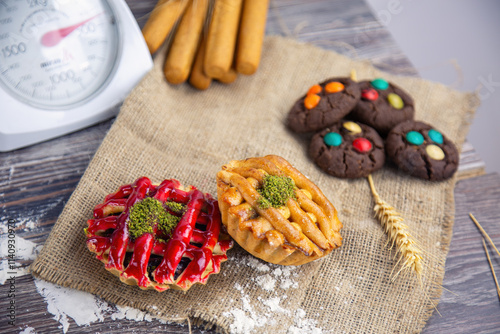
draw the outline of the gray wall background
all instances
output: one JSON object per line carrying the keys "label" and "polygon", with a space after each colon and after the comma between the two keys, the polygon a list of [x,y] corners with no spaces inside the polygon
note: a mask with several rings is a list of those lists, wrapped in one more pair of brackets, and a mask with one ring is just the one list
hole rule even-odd
{"label": "gray wall background", "polygon": [[481,103],[467,138],[485,162],[487,172],[500,172],[500,0],[366,0],[381,23],[387,27],[396,41],[423,78],[442,83],[462,91],[472,91],[479,89]]}

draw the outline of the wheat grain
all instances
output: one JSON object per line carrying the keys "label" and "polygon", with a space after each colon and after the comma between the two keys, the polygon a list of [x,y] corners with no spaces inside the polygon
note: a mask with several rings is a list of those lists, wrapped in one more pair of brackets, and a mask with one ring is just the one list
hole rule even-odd
{"label": "wheat grain", "polygon": [[373,197],[376,203],[374,207],[375,215],[381,223],[388,237],[388,243],[391,243],[390,250],[395,246],[396,252],[399,257],[396,266],[401,263],[401,268],[394,274],[390,273],[394,281],[402,271],[415,272],[420,280],[423,270],[423,251],[411,234],[408,226],[404,223],[404,219],[396,209],[381,199],[375,188],[373,181],[372,176],[368,174],[368,179]]}

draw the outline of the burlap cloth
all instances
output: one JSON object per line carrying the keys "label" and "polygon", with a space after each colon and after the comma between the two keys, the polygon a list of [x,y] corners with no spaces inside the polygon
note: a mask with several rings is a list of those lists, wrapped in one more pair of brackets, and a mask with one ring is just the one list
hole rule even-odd
{"label": "burlap cloth", "polygon": [[[474,95],[451,90],[443,85],[416,78],[399,77],[378,71],[367,62],[359,62],[326,50],[278,37],[267,37],[260,68],[256,75],[240,78],[231,85],[213,84],[208,91],[200,92],[187,85],[173,86],[166,83],[162,72],[163,58],[157,57],[154,68],[126,99],[120,113],[60,216],[40,255],[32,266],[33,275],[42,279],[95,294],[112,303],[134,307],[179,323],[189,317],[192,323],[216,327],[220,332],[295,333],[323,332],[328,333],[356,333],[419,332],[434,310],[429,297],[436,302],[440,296],[446,256],[452,233],[454,214],[453,189],[457,178],[437,183],[416,180],[388,165],[372,176],[382,198],[399,209],[426,251],[427,269],[423,276],[423,290],[416,279],[408,277],[391,282],[390,277],[395,264],[394,253],[386,247],[386,236],[373,214],[373,202],[367,179],[345,180],[332,177],[320,171],[307,156],[308,137],[293,135],[285,126],[286,115],[293,102],[313,84],[333,76],[347,76],[355,68],[359,80],[381,76],[400,85],[412,95],[416,102],[416,118],[432,124],[461,147],[477,102]],[[224,263],[220,274],[211,276],[206,286],[196,285],[186,293],[169,290],[165,292],[144,291],[124,284],[105,270],[102,264],[86,249],[83,230],[94,206],[109,193],[141,176],[149,176],[155,183],[170,177],[216,195],[215,174],[227,161],[268,154],[282,155],[318,185],[337,208],[343,225],[343,246],[321,260],[298,267],[283,267],[267,264],[250,256],[237,246],[229,251],[229,260]]]}

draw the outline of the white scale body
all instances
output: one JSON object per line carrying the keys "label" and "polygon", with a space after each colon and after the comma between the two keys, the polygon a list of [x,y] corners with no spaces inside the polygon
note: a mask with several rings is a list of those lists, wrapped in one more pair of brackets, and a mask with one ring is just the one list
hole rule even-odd
{"label": "white scale body", "polygon": [[91,125],[112,117],[117,113],[118,107],[129,93],[152,67],[152,60],[139,28],[124,0],[0,0],[0,151],[8,151],[56,137]]}

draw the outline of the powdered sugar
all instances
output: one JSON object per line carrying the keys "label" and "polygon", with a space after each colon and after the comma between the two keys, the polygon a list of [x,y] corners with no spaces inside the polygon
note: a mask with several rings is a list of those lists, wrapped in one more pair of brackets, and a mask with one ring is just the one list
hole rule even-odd
{"label": "powdered sugar", "polygon": [[240,334],[249,333],[256,329],[261,327],[265,325],[268,320],[267,316],[263,315],[256,311],[255,311],[250,302],[250,299],[248,295],[245,295],[244,289],[239,283],[235,283],[234,287],[241,293],[242,309],[235,308],[228,312],[222,313],[226,317],[232,317],[233,321],[230,326],[231,333]]}
{"label": "powdered sugar", "polygon": [[[245,333],[259,333],[263,331],[263,328],[270,328],[281,323],[280,319],[289,319],[293,318],[293,323],[287,330],[287,334],[306,333],[320,334],[322,330],[316,326],[316,321],[306,318],[305,310],[296,311],[288,299],[287,291],[297,289],[299,286],[298,280],[300,270],[296,267],[289,267],[270,264],[264,262],[250,255],[232,259],[233,263],[236,267],[249,267],[254,270],[244,287],[240,282],[234,282],[234,289],[239,292],[240,297],[229,302],[235,306],[229,311],[223,313],[223,316],[230,320],[230,332],[236,334]],[[255,286],[262,289],[263,294],[255,299],[251,299],[248,294],[255,289]]]}
{"label": "powdered sugar", "polygon": [[26,264],[22,265],[21,261],[31,261],[35,259],[42,248],[43,247],[28,240],[26,240],[16,235],[14,237],[14,242],[10,244],[15,245],[15,253],[11,253],[16,257],[9,262],[9,257],[8,235],[2,235],[0,238],[0,257],[2,258],[0,261],[0,284],[4,284],[8,277],[12,276],[14,272],[16,277],[23,276],[29,274],[28,265]]}
{"label": "powdered sugar", "polygon": [[108,303],[98,300],[92,295],[78,290],[70,289],[59,286],[40,280],[35,280],[35,284],[38,292],[46,300],[48,312],[52,314],[54,319],[59,322],[64,333],[68,331],[70,325],[68,317],[72,318],[78,326],[80,326],[98,321],[103,321],[105,312],[109,309]]}
{"label": "powdered sugar", "polygon": [[29,220],[24,222],[23,227],[24,231],[27,231],[35,229],[38,225],[33,221],[31,220]]}
{"label": "powdered sugar", "polygon": [[288,329],[287,334],[300,334],[304,333],[313,334],[322,334],[323,331],[320,328],[316,327],[316,321],[310,319],[306,319],[306,312],[302,309],[297,309],[294,315],[294,324]]}
{"label": "powdered sugar", "polygon": [[26,327],[25,329],[18,333],[21,334],[36,334],[36,332],[34,328],[30,327]]}
{"label": "powdered sugar", "polygon": [[262,262],[256,258],[252,257],[247,257],[249,258],[244,258],[248,261],[245,264],[248,266],[253,268],[259,272],[268,272],[270,271],[270,267],[266,264]]}
{"label": "powdered sugar", "polygon": [[290,314],[290,311],[280,306],[281,298],[279,297],[272,297],[274,298],[266,299],[262,300],[264,299],[259,298],[259,300],[261,300],[264,305],[268,307],[270,312],[289,314]]}
{"label": "powdered sugar", "polygon": [[112,313],[111,315],[111,319],[116,320],[121,319],[125,319],[137,321],[146,321],[150,322],[154,319],[153,318],[150,314],[140,311],[140,310],[128,307],[122,307],[117,305],[116,308],[116,312]]}
{"label": "powdered sugar", "polygon": [[258,259],[251,257],[247,264],[247,265],[255,269],[259,272],[270,272],[270,274],[266,274],[254,277],[255,282],[263,289],[267,291],[273,291],[279,281],[279,287],[284,290],[293,289],[298,289],[298,282],[294,281],[293,278],[298,276],[297,272],[292,272],[292,267],[278,267],[271,270],[271,266],[261,263]]}
{"label": "powdered sugar", "polygon": [[[35,279],[35,284],[38,292],[44,299],[47,304],[47,311],[52,314],[54,319],[60,323],[60,327],[65,334],[70,327],[70,317],[75,322],[77,326],[84,326],[96,322],[102,322],[107,316],[114,320],[119,320],[124,319],[138,321],[146,321],[150,322],[155,318],[150,314],[134,308],[110,305],[101,299],[91,294],[78,290],[66,288],[46,282],[41,280]],[[163,323],[167,323],[163,319],[159,319]]]}
{"label": "powdered sugar", "polygon": [[244,310],[239,309],[235,309],[228,312],[224,313],[224,316],[232,316],[234,319],[233,323],[229,326],[232,333],[248,333],[253,330],[257,327],[260,327],[264,324],[258,325],[257,323],[257,319],[253,318],[252,316],[247,314]]}
{"label": "powdered sugar", "polygon": [[259,276],[255,278],[255,282],[263,289],[267,291],[273,291],[274,287],[275,289],[276,281],[271,275],[267,274],[265,275]]}
{"label": "powdered sugar", "polygon": [[298,283],[288,278],[286,278],[281,281],[280,286],[281,288],[286,290],[287,289],[291,288],[295,289],[298,288]]}

